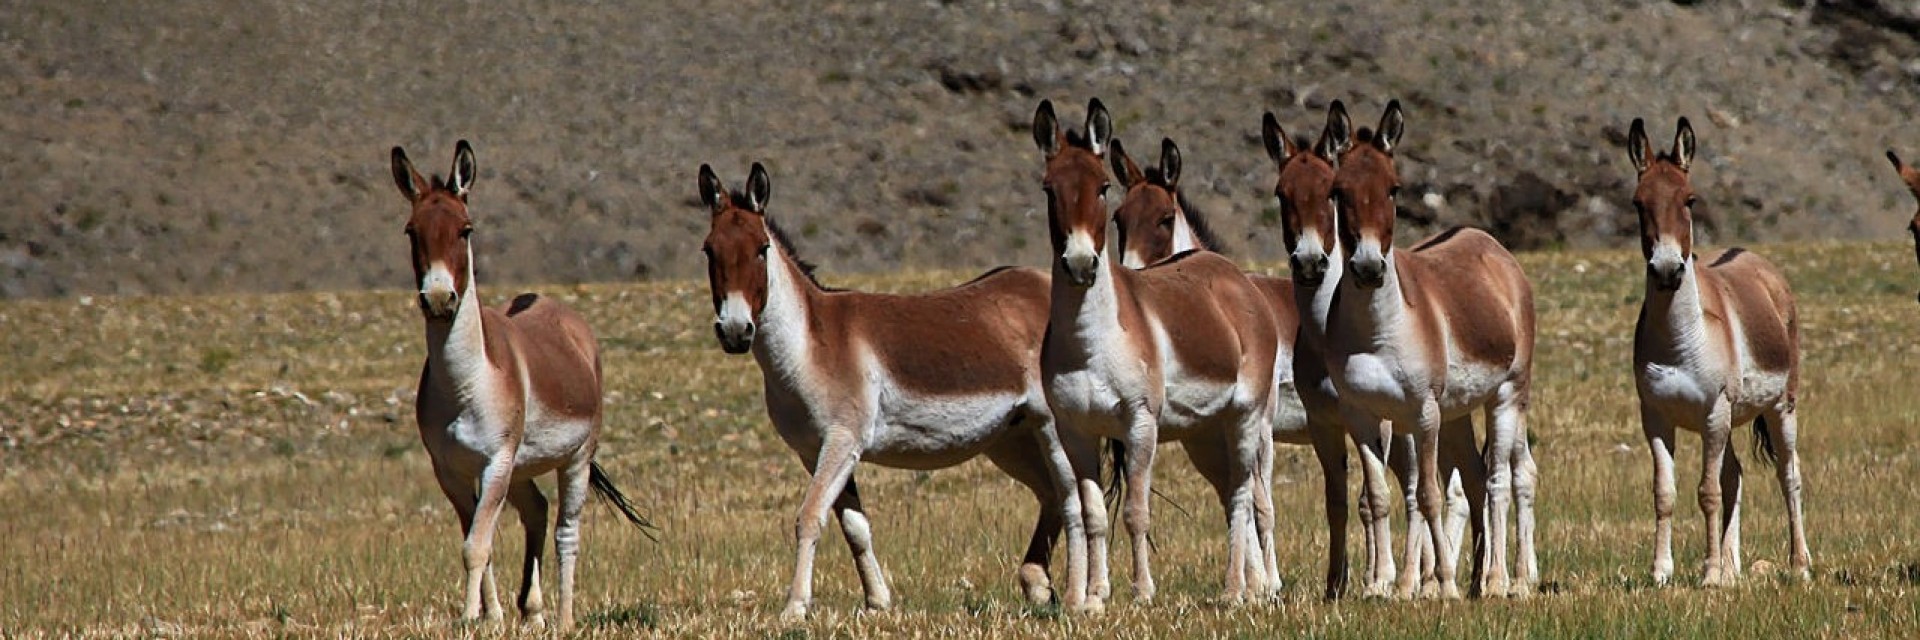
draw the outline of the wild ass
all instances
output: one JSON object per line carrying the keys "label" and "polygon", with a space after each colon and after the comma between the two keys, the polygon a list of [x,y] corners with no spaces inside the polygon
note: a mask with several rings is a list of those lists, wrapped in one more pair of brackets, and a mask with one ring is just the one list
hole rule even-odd
{"label": "wild ass", "polygon": [[[1345,593],[1347,572],[1346,539],[1347,502],[1345,430],[1316,348],[1302,332],[1294,280],[1251,273],[1246,275],[1266,298],[1278,321],[1278,347],[1276,351],[1274,411],[1271,425],[1274,441],[1295,445],[1311,445],[1322,468],[1329,539],[1327,571],[1323,596],[1331,600]],[[1202,214],[1190,204],[1179,186],[1181,154],[1171,140],[1163,140],[1159,164],[1142,169],[1115,137],[1108,156],[1126,194],[1114,215],[1123,264],[1136,270],[1186,251],[1202,249],[1219,253],[1219,244]],[[1399,436],[1388,460],[1404,483],[1410,522],[1421,522],[1413,501],[1412,437]],[[1449,487],[1450,532],[1465,527],[1466,502],[1456,477]],[[1425,564],[1429,576],[1434,557],[1423,529],[1409,539],[1410,564]],[[1270,579],[1279,580],[1273,541],[1264,540]],[[1331,162],[1324,162],[1324,179],[1317,196],[1322,204],[1332,180]],[[1271,477],[1260,479],[1259,489],[1271,492]],[[1379,562],[1369,555],[1367,567]]]}
{"label": "wild ass", "polygon": [[[1361,444],[1366,486],[1383,541],[1388,533],[1380,507],[1385,501],[1380,445],[1394,428],[1417,435],[1418,503],[1437,547],[1452,546],[1440,517],[1442,436],[1466,487],[1476,542],[1476,557],[1485,552],[1486,564],[1475,562],[1475,593],[1525,596],[1538,580],[1532,545],[1535,470],[1525,436],[1534,336],[1534,308],[1530,285],[1513,256],[1486,232],[1457,227],[1425,240],[1408,252],[1392,250],[1399,179],[1392,155],[1404,128],[1399,102],[1391,101],[1375,131],[1362,128],[1347,140],[1352,127],[1343,104],[1335,102],[1328,113],[1337,165],[1330,197],[1338,219],[1335,230],[1344,268],[1327,303],[1324,357],[1352,436]],[[1518,496],[1520,574],[1510,587],[1506,565],[1506,508]],[[1459,598],[1452,558],[1434,567],[1441,598]],[[1484,408],[1488,434],[1483,460],[1467,454],[1475,449],[1471,412]],[[1397,587],[1397,595],[1409,597],[1417,580],[1410,566]],[[1306,267],[1323,269],[1334,262],[1322,256]]]}
{"label": "wild ass", "polygon": [[1041,384],[1039,354],[1047,320],[1048,275],[1030,268],[1000,268],[956,288],[918,295],[889,295],[825,289],[766,212],[771,180],[762,165],[754,163],[744,192],[729,192],[706,164],[699,169],[700,196],[711,212],[711,229],[702,247],[707,258],[717,339],[729,354],[752,352],[762,372],[767,413],[779,434],[813,476],[796,517],[797,559],[783,618],[804,618],[810,604],[814,552],[830,508],[837,515],[856,564],[869,609],[887,609],[891,600],[853,476],[856,463],[866,461],[897,468],[929,470],[954,466],[982,454],[1034,493],[1041,510],[1018,577],[1029,600],[1045,604],[1051,591],[1047,571],[1053,541],[1065,526],[1071,555],[1085,562],[1085,538],[1078,506],[1064,504],[1077,495],[1069,454],[1097,474],[1098,456],[1091,440],[1056,437]]}
{"label": "wild ass", "polygon": [[[1920,199],[1920,172],[1904,162],[1890,148],[1886,153],[1902,180],[1916,199]],[[1917,211],[1908,226],[1908,230],[1915,240],[1916,259],[1920,259],[1920,211]]]}
{"label": "wild ass", "polygon": [[[1269,428],[1277,331],[1270,305],[1232,262],[1206,251],[1191,252],[1138,272],[1110,260],[1105,249],[1107,212],[1102,197],[1109,184],[1103,160],[1111,134],[1111,118],[1096,98],[1089,103],[1086,128],[1069,134],[1061,129],[1050,101],[1043,101],[1036,112],[1032,134],[1046,161],[1042,185],[1047,197],[1053,265],[1050,317],[1041,361],[1048,401],[1061,430],[1120,440],[1127,459],[1124,516],[1132,540],[1134,593],[1137,601],[1150,601],[1156,591],[1149,564],[1149,503],[1155,445],[1161,441],[1184,441],[1195,466],[1211,481],[1228,515],[1228,563],[1225,594],[1229,601],[1269,591],[1259,523],[1271,520],[1255,516],[1256,482],[1267,475],[1258,465],[1271,461]],[[1083,503],[1091,512],[1102,504],[1099,485],[1082,481]],[[1098,589],[1088,597],[1089,607],[1099,607],[1107,594]],[[1104,556],[1104,545],[1095,540],[1096,551]]]}
{"label": "wild ass", "polygon": [[1801,513],[1801,479],[1797,450],[1796,406],[1800,356],[1796,306],[1787,281],[1773,265],[1760,256],[1740,248],[1726,249],[1710,257],[1700,269],[1693,251],[1691,213],[1696,200],[1688,173],[1696,147],[1689,121],[1681,117],[1671,151],[1655,154],[1649,145],[1643,120],[1632,121],[1627,150],[1638,176],[1633,201],[1639,217],[1643,255],[1647,261],[1646,295],[1635,329],[1634,373],[1640,400],[1643,431],[1653,455],[1656,528],[1653,578],[1664,585],[1672,576],[1671,530],[1675,496],[1673,451],[1675,426],[1702,434],[1703,464],[1698,500],[1709,529],[1707,553],[1703,562],[1703,584],[1708,587],[1733,585],[1740,573],[1739,524],[1741,465],[1731,442],[1732,425],[1751,421],[1758,450],[1774,462],[1787,509],[1794,576],[1810,577],[1810,560]]}
{"label": "wild ass", "polygon": [[503,618],[490,563],[495,527],[504,502],[514,505],[527,535],[519,605],[525,624],[544,626],[544,606],[540,584],[540,565],[546,542],[548,503],[533,479],[557,471],[560,514],[553,533],[560,564],[560,628],[571,627],[582,507],[590,488],[609,498],[634,524],[650,528],[594,461],[602,421],[601,374],[597,343],[589,326],[563,303],[528,292],[501,308],[481,307],[474,276],[468,196],[477,168],[469,142],[460,140],[448,179],[422,177],[397,145],[391,152],[391,169],[397,187],[412,205],[407,228],[419,305],[425,322],[428,356],[420,377],[416,406],[417,423],[440,487],[458,514],[464,538],[465,598],[463,618]]}

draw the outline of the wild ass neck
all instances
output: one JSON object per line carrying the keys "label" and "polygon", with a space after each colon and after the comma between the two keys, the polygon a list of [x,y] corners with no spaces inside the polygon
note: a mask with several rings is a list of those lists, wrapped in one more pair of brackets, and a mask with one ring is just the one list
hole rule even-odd
{"label": "wild ass neck", "polygon": [[[1350,327],[1360,335],[1379,335],[1402,324],[1407,304],[1402,287],[1402,275],[1399,265],[1401,258],[1406,258],[1397,251],[1388,255],[1382,285],[1372,289],[1361,288],[1353,279],[1339,278],[1338,293],[1333,302],[1340,307],[1337,312],[1330,308],[1328,318],[1337,314],[1339,322]],[[1344,258],[1330,258],[1328,275],[1322,286],[1334,281],[1333,274],[1340,272],[1333,266],[1344,262]]]}
{"label": "wild ass neck", "polygon": [[1096,269],[1093,283],[1086,287],[1075,286],[1060,260],[1055,259],[1051,287],[1050,326],[1067,328],[1069,332],[1057,335],[1086,350],[1088,358],[1096,351],[1091,346],[1118,335],[1121,329],[1120,310],[1121,294],[1117,271],[1123,267],[1108,259],[1103,248],[1098,255],[1102,267]]}
{"label": "wild ass neck", "polygon": [[759,327],[753,343],[753,352],[765,374],[777,377],[787,388],[794,388],[802,379],[814,345],[811,334],[809,314],[813,312],[820,293],[785,246],[776,240],[768,247],[766,300],[757,320]]}
{"label": "wild ass neck", "polygon": [[1328,319],[1344,272],[1345,256],[1336,242],[1327,253],[1328,262],[1321,280],[1317,286],[1296,286],[1294,290],[1297,305],[1302,315],[1302,328],[1309,333],[1305,337],[1323,343],[1328,329]]}
{"label": "wild ass neck", "polygon": [[469,246],[466,279],[466,290],[459,292],[459,304],[451,320],[426,319],[426,332],[430,368],[433,378],[429,382],[453,393],[464,402],[469,403],[486,388],[492,368],[486,349],[487,342],[481,308],[472,266],[472,252]]}
{"label": "wild ass neck", "polygon": [[1688,361],[1694,360],[1706,346],[1704,317],[1695,259],[1690,255],[1686,260],[1685,272],[1677,289],[1672,291],[1663,290],[1656,285],[1652,277],[1648,276],[1640,331],[1647,333],[1653,344],[1668,345],[1676,358]]}

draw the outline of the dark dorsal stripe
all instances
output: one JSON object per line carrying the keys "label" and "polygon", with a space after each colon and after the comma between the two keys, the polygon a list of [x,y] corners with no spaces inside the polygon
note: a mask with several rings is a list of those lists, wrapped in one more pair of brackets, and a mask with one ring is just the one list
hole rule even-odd
{"label": "dark dorsal stripe", "polygon": [[1717,267],[1730,263],[1741,255],[1747,252],[1743,247],[1734,247],[1726,250],[1719,256],[1714,261],[1710,266]]}

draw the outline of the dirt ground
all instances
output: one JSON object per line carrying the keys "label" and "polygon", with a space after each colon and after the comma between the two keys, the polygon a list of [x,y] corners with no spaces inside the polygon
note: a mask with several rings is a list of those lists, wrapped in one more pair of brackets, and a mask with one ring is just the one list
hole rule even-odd
{"label": "dirt ground", "polygon": [[403,209],[387,171],[388,148],[404,144],[419,165],[446,169],[455,139],[472,140],[481,170],[473,195],[482,281],[494,285],[697,276],[705,219],[693,187],[701,162],[737,185],[755,160],[773,172],[772,211],[827,273],[1045,263],[1044,208],[1028,126],[1040,99],[1053,99],[1070,122],[1097,95],[1114,111],[1118,134],[1137,150],[1171,136],[1185,152],[1185,188],[1242,257],[1269,260],[1278,254],[1272,168],[1260,149],[1258,119],[1268,109],[1295,135],[1317,131],[1329,100],[1341,98],[1368,124],[1391,97],[1408,107],[1402,158],[1407,239],[1453,223],[1484,225],[1518,248],[1616,246],[1631,242],[1630,168],[1621,149],[1631,118],[1646,116],[1663,147],[1677,116],[1690,116],[1700,139],[1696,175],[1707,242],[1897,235],[1913,206],[1881,155],[1890,146],[1920,157],[1920,135],[1902,129],[1920,103],[1918,21],[1878,2],[1627,2],[1600,7],[1570,0],[1129,7],[1067,2],[912,2],[382,3],[378,6],[201,0],[136,12],[116,3],[21,2],[0,15],[0,297],[406,287]]}

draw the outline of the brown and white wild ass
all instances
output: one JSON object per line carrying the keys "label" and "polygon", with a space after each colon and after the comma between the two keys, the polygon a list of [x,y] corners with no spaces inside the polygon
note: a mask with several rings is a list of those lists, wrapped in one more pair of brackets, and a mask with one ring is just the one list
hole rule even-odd
{"label": "brown and white wild ass", "polygon": [[[1920,199],[1920,172],[1904,162],[1893,150],[1889,149],[1886,154],[1899,175],[1916,199]],[[1916,259],[1920,259],[1920,211],[1917,211],[1908,226],[1908,230],[1915,240]]]}
{"label": "brown and white wild ass", "polygon": [[[1441,549],[1452,546],[1440,518],[1442,437],[1466,486],[1478,553],[1485,553],[1485,564],[1476,562],[1473,590],[1480,594],[1525,596],[1537,582],[1532,513],[1535,470],[1525,436],[1535,326],[1531,286],[1513,256],[1488,234],[1469,228],[1450,229],[1404,252],[1392,246],[1399,181],[1393,154],[1403,132],[1403,116],[1397,100],[1388,104],[1377,131],[1361,128],[1348,141],[1341,133],[1353,131],[1344,106],[1337,102],[1329,108],[1338,161],[1330,197],[1338,217],[1335,230],[1344,268],[1327,304],[1324,357],[1352,434],[1361,445],[1367,491],[1378,516],[1385,499],[1379,447],[1387,435],[1383,420],[1416,435],[1418,502],[1431,536]],[[1518,498],[1519,577],[1510,585],[1506,565],[1506,508]],[[1452,559],[1444,559],[1434,567],[1441,598],[1459,598]],[[1484,460],[1465,453],[1475,450],[1471,413],[1484,408],[1487,434]],[[1418,580],[1411,566],[1402,575],[1396,595],[1409,596]],[[1333,260],[1315,259],[1315,266],[1330,266]]]}
{"label": "brown and white wild ass", "polygon": [[493,538],[504,502],[512,504],[524,525],[526,541],[519,605],[525,623],[537,626],[545,624],[539,565],[545,548],[549,505],[533,479],[557,471],[560,514],[553,533],[560,566],[560,628],[571,627],[581,511],[590,487],[609,499],[635,524],[650,528],[594,461],[602,421],[601,374],[597,343],[589,326],[564,303],[530,293],[518,295],[504,308],[481,307],[474,277],[468,195],[477,169],[470,144],[460,140],[448,179],[422,177],[399,146],[391,151],[392,174],[399,189],[412,205],[407,228],[419,305],[425,322],[428,356],[420,377],[416,408],[418,426],[441,490],[457,511],[464,536],[465,600],[463,617],[501,619],[502,613],[491,569]]}
{"label": "brown and white wild ass", "polygon": [[1742,466],[1730,442],[1733,424],[1752,422],[1758,450],[1773,460],[1788,512],[1793,574],[1803,579],[1810,575],[1810,561],[1801,514],[1801,479],[1797,450],[1796,404],[1800,362],[1796,306],[1787,281],[1773,265],[1756,254],[1737,248],[1724,250],[1700,264],[1693,253],[1691,215],[1696,198],[1688,173],[1696,146],[1690,123],[1681,117],[1671,151],[1656,154],[1649,145],[1643,120],[1632,121],[1627,151],[1639,177],[1632,201],[1638,213],[1647,278],[1645,299],[1635,329],[1634,373],[1640,400],[1643,431],[1653,455],[1656,528],[1653,578],[1664,585],[1672,576],[1671,530],[1675,496],[1673,451],[1675,426],[1702,434],[1703,466],[1698,501],[1709,530],[1707,553],[1703,561],[1703,585],[1731,586],[1740,574],[1739,523]]}
{"label": "brown and white wild ass", "polygon": [[[1105,247],[1107,214],[1102,197],[1109,184],[1103,159],[1111,136],[1111,119],[1098,99],[1090,101],[1085,129],[1069,133],[1061,128],[1050,102],[1043,100],[1035,115],[1033,134],[1046,159],[1042,185],[1047,197],[1053,268],[1050,317],[1042,360],[1047,399],[1062,432],[1077,432],[1121,441],[1127,458],[1124,516],[1132,542],[1134,598],[1148,602],[1156,592],[1149,565],[1149,500],[1156,443],[1183,440],[1196,467],[1211,481],[1228,515],[1228,560],[1225,595],[1230,601],[1269,590],[1255,501],[1257,481],[1268,476],[1258,465],[1269,461],[1273,363],[1278,337],[1270,305],[1232,262],[1208,251],[1191,252],[1137,272],[1110,260]],[[1099,485],[1082,481],[1087,509],[1100,509]],[[1101,607],[1106,594],[1098,589],[1087,598],[1088,607]]]}
{"label": "brown and white wild ass", "polygon": [[[1345,431],[1317,349],[1303,332],[1292,279],[1248,273],[1248,277],[1271,304],[1278,326],[1272,435],[1276,442],[1312,446],[1323,471],[1323,485],[1329,533],[1328,559],[1324,598],[1337,598],[1346,588],[1346,529],[1347,503]],[[1219,252],[1220,245],[1202,214],[1191,205],[1179,187],[1181,154],[1171,140],[1163,140],[1159,165],[1142,169],[1115,137],[1109,153],[1112,168],[1126,194],[1114,215],[1123,264],[1136,270],[1183,252],[1198,249]],[[1412,437],[1399,435],[1388,461],[1404,482],[1410,522],[1421,522],[1413,501]],[[1465,526],[1466,500],[1455,477],[1448,494],[1451,532]],[[1433,554],[1423,529],[1409,537],[1411,562],[1425,561],[1430,576]],[[1315,197],[1323,204],[1332,180],[1331,160],[1319,163],[1324,169]],[[1265,539],[1270,578],[1278,580],[1274,544]],[[1270,140],[1279,127],[1268,114]],[[1270,477],[1259,482],[1262,491],[1271,491]],[[1299,183],[1289,193],[1303,193]],[[1379,562],[1369,556],[1367,567]],[[1312,351],[1296,354],[1296,341],[1300,349]],[[1302,170],[1294,169],[1295,184]],[[1277,157],[1284,171],[1285,157]]]}
{"label": "brown and white wild ass", "polygon": [[1039,354],[1047,320],[1048,275],[1030,268],[1000,268],[958,287],[920,295],[888,295],[826,289],[819,285],[766,212],[771,180],[762,165],[754,163],[744,192],[729,192],[706,164],[699,169],[699,193],[711,212],[711,229],[704,243],[719,343],[728,354],[751,352],[762,371],[767,412],[779,434],[813,475],[795,521],[799,555],[783,617],[804,618],[810,603],[813,558],[829,510],[837,514],[854,557],[869,609],[885,609],[891,601],[853,475],[858,461],[898,468],[930,470],[952,466],[982,455],[1034,492],[1041,510],[1018,577],[1029,600],[1045,604],[1051,592],[1047,571],[1052,543],[1065,525],[1070,555],[1086,556],[1079,507],[1063,504],[1077,495],[1069,454],[1097,475],[1097,450],[1090,439],[1059,439],[1052,425],[1040,379]]}

